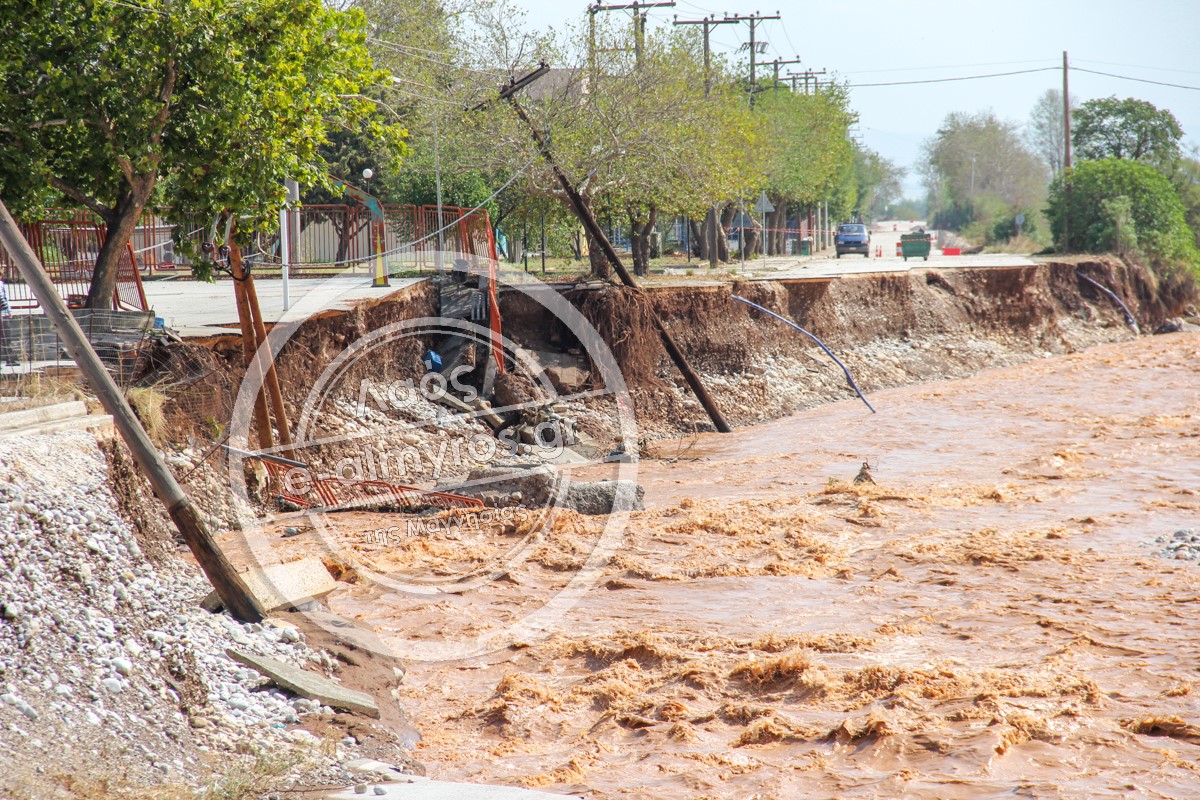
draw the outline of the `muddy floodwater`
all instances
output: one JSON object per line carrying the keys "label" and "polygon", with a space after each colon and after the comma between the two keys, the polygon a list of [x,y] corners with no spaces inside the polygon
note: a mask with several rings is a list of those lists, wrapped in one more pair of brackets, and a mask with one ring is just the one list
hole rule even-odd
{"label": "muddy floodwater", "polygon": [[[1178,529],[1200,530],[1200,335],[1177,334],[1108,345],[951,381],[877,392],[875,416],[856,400],[842,401],[731,435],[708,435],[658,448],[669,460],[645,461],[638,467],[648,509],[633,514],[615,555],[546,636],[532,636],[488,655],[453,663],[411,662],[399,698],[422,737],[414,754],[434,777],[519,785],[598,798],[1195,798],[1200,790],[1200,566],[1159,554]],[[333,606],[393,636],[434,640],[472,635],[518,618],[565,586],[600,539],[604,519],[562,515],[522,562],[502,578],[467,593],[421,597],[364,587],[333,597]],[[462,556],[451,537],[398,548],[350,538],[347,544],[384,569]],[[865,459],[876,483],[852,483]]]}

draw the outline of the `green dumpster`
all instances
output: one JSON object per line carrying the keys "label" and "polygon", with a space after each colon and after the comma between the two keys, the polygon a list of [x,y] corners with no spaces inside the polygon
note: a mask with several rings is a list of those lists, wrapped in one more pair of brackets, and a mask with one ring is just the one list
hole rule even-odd
{"label": "green dumpster", "polygon": [[800,242],[800,255],[804,256],[808,256],[812,254],[812,239],[808,237],[803,237]]}
{"label": "green dumpster", "polygon": [[919,257],[927,261],[931,251],[931,235],[924,233],[913,233],[911,234],[902,234],[901,239],[901,253],[905,261],[910,257]]}

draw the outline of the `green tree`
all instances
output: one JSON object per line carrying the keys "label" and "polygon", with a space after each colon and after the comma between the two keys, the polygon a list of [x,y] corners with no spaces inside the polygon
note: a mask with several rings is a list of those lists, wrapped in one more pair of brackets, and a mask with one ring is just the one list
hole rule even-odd
{"label": "green tree", "polygon": [[161,177],[163,199],[176,208],[205,212],[231,210],[244,211],[240,224],[246,232],[272,227],[287,177],[311,186],[325,182],[325,165],[319,151],[329,128],[374,126],[378,135],[400,136],[377,121],[377,107],[361,94],[379,79],[365,46],[365,21],[361,12],[332,10],[318,0],[144,0],[139,4],[29,0],[0,10],[5,36],[0,39],[0,189],[20,209],[30,211],[54,192],[97,213],[108,227],[108,236],[98,256],[88,302],[94,308],[110,308],[118,261]]}
{"label": "green tree", "polygon": [[1111,97],[1085,101],[1073,115],[1072,142],[1079,159],[1102,159],[1109,158],[1141,160],[1163,166],[1179,157],[1179,143],[1183,132],[1174,115],[1166,109],[1159,109],[1149,102],[1133,98],[1119,99]]}
{"label": "green tree", "polygon": [[857,146],[855,150],[854,171],[857,184],[857,205],[853,212],[857,217],[865,221],[882,219],[886,208],[902,196],[902,183],[906,170],[868,148]]}
{"label": "green tree", "polygon": [[[1050,169],[1052,176],[1056,177],[1062,170],[1065,157],[1065,145],[1066,141],[1064,111],[1061,92],[1056,89],[1047,89],[1039,98],[1032,109],[1026,131],[1026,137],[1030,147],[1046,164]],[[1076,104],[1072,98],[1070,107],[1075,108]]]}
{"label": "green tree", "polygon": [[[776,218],[769,226],[778,231],[789,210],[797,210],[827,199],[832,200],[831,211],[841,217],[849,213],[859,202],[854,170],[855,150],[846,133],[858,116],[850,109],[847,90],[839,84],[831,84],[815,93],[771,92],[762,94],[754,112],[763,118],[763,153],[767,192],[776,208]],[[780,232],[774,242],[768,242],[767,253],[773,254],[781,251],[782,237]]]}
{"label": "green tree", "polygon": [[935,136],[925,142],[920,169],[929,194],[929,208],[933,226],[963,230],[974,222],[980,230],[988,230],[1006,209],[1040,206],[1046,196],[1047,168],[1029,149],[1020,136],[1016,125],[999,120],[991,111],[972,114],[953,112],[947,118]]}
{"label": "green tree", "polygon": [[1152,167],[1135,161],[1114,158],[1081,162],[1051,183],[1047,214],[1055,240],[1061,248],[1068,224],[1072,249],[1087,252],[1102,252],[1121,248],[1133,242],[1126,233],[1135,235],[1138,248],[1147,254],[1155,265],[1161,266],[1179,263],[1195,266],[1200,262],[1192,233],[1186,225],[1184,208],[1168,179]]}

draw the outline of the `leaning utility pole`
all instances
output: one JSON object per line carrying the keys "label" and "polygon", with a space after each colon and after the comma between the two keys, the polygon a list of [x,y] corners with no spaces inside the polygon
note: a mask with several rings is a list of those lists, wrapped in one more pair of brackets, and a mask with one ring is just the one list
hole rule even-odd
{"label": "leaning utility pole", "polygon": [[[520,120],[526,125],[539,152],[551,168],[561,188],[568,198],[576,214],[592,238],[597,243],[625,286],[634,289],[640,288],[623,264],[611,243],[578,191],[555,160],[546,140],[516,98],[516,93],[549,71],[549,67],[543,63],[539,69],[513,81],[499,92],[499,99],[508,100]],[[730,434],[733,430],[693,369],[656,312],[651,308],[651,315],[664,347],[709,417],[717,431]],[[485,107],[490,103],[483,103],[475,108]]]}
{"label": "leaning utility pole", "polygon": [[258,623],[266,616],[263,609],[212,538],[198,512],[171,473],[117,385],[94,351],[4,204],[0,200],[0,242],[11,256],[17,268],[55,328],[69,354],[113,421],[136,461],[227,609],[241,621]]}
{"label": "leaning utility pole", "polygon": [[635,61],[637,68],[641,69],[644,49],[645,28],[647,19],[647,14],[643,9],[662,7],[675,7],[676,3],[672,0],[664,2],[641,2],[636,0],[628,4],[606,5],[597,4],[589,5],[587,10],[589,15],[589,58],[593,72],[595,68],[595,15],[600,12],[605,12],[623,10],[631,10],[633,13]]}
{"label": "leaning utility pole", "polygon": [[1070,173],[1072,162],[1071,139],[1071,120],[1069,90],[1069,71],[1067,51],[1063,51],[1063,108],[1064,130],[1064,184],[1068,197],[1067,212],[1064,216],[1064,228],[1063,239],[1064,251],[1069,251],[1070,245]]}
{"label": "leaning utility pole", "polygon": [[756,30],[759,23],[769,20],[778,20],[782,18],[777,11],[775,15],[762,15],[757,12],[749,15],[735,15],[725,17],[730,21],[738,22],[745,21],[749,23],[750,29],[749,45],[750,59],[750,85],[749,104],[753,108],[755,95],[757,88],[756,80],[757,76],[756,70],[757,64],[757,49]]}
{"label": "leaning utility pole", "polygon": [[711,16],[706,17],[700,20],[679,20],[676,14],[673,25],[701,25],[703,33],[703,55],[705,82],[705,96],[710,96],[712,87],[710,45],[710,36],[712,28],[717,25],[735,23],[740,20],[731,18],[717,19]]}

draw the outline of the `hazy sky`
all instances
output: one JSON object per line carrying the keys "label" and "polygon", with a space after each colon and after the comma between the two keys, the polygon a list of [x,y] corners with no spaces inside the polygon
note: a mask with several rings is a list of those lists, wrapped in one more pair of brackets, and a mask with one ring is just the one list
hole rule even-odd
{"label": "hazy sky", "polygon": [[[681,19],[728,13],[780,12],[782,20],[761,23],[759,36],[770,42],[765,60],[801,58],[804,64],[789,69],[825,69],[854,84],[930,79],[1061,66],[1062,51],[1068,51],[1072,66],[1157,81],[1200,87],[1200,0],[1146,0],[1132,3],[1107,0],[923,0],[913,3],[876,0],[846,2],[779,0],[777,5],[678,0],[677,7],[651,10],[652,24],[667,24],[676,12]],[[992,109],[999,117],[1024,124],[1035,100],[1046,88],[1061,88],[1061,69],[963,82],[854,88],[850,100],[861,117],[859,132],[864,143],[900,165],[911,168],[923,140],[935,132],[948,112]],[[1173,111],[1185,131],[1185,143],[1200,144],[1200,91],[1141,83],[1071,70],[1070,93],[1080,101],[1104,96],[1137,97]],[[515,0],[526,7],[528,27],[556,27],[585,18],[588,3],[575,0]],[[732,52],[749,37],[747,24],[719,26],[713,34],[714,47]],[[922,190],[912,169],[905,186],[911,196]],[[629,12],[609,12],[612,17],[629,19]]]}

